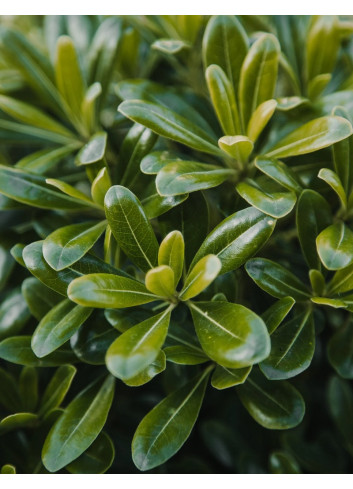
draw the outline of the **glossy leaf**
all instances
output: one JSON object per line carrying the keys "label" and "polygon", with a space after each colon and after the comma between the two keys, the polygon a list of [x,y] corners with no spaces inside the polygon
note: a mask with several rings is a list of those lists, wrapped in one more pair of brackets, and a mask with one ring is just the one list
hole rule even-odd
{"label": "glossy leaf", "polygon": [[8,464],[6,464],[1,467],[1,474],[5,475],[6,474],[16,474],[16,469],[14,465]]}
{"label": "glossy leaf", "polygon": [[252,256],[257,253],[270,237],[275,227],[276,221],[256,209],[250,207],[239,211],[231,215],[224,220],[217,226],[213,230],[207,237],[197,252],[190,266],[194,266],[200,259],[209,254],[214,254],[221,260],[222,266],[220,274],[239,268],[244,263]]}
{"label": "glossy leaf", "polygon": [[337,174],[331,170],[326,168],[322,168],[318,174],[318,178],[320,178],[326,182],[334,191],[338,196],[340,200],[343,207],[346,208],[347,206],[347,198],[342,183],[339,178]]}
{"label": "glossy leaf", "polygon": [[101,432],[92,444],[82,455],[65,467],[71,474],[100,474],[104,473],[109,469],[113,462],[115,454],[115,451],[113,443],[110,437],[105,432]]}
{"label": "glossy leaf", "polygon": [[112,402],[114,394],[114,377],[108,376],[103,383],[100,379],[94,382],[76,396],[74,400],[70,403],[49,432],[44,444],[42,454],[43,465],[51,472],[56,472],[77,458],[90,447],[101,431],[106,421]]}
{"label": "glossy leaf", "polygon": [[25,172],[16,168],[12,168],[0,165],[0,192],[9,197],[17,201],[28,205],[45,209],[79,209],[85,207],[90,204],[83,202],[76,198],[58,192],[48,185],[43,177]]}
{"label": "glossy leaf", "polygon": [[231,84],[236,95],[239,81],[240,70],[248,49],[249,42],[245,31],[241,24],[235,16],[218,15],[211,18],[207,25],[203,40],[203,56],[205,68],[211,65],[216,65],[220,66],[227,76]]}
{"label": "glossy leaf", "polygon": [[291,212],[296,202],[296,195],[292,192],[271,192],[261,189],[255,181],[249,180],[246,182],[240,182],[236,187],[237,192],[250,204],[257,208],[259,210],[275,218],[280,218],[285,216]]}
{"label": "glossy leaf", "polygon": [[171,308],[169,307],[163,312],[144,321],[129,329],[116,339],[109,348],[106,355],[106,363],[109,370],[114,376],[124,380],[129,379],[139,374],[155,360],[160,350],[164,343],[168,330],[170,320]]}
{"label": "glossy leaf", "polygon": [[111,274],[103,273],[93,273],[75,279],[70,285],[67,292],[68,297],[74,302],[85,307],[112,308],[122,308],[134,306],[151,302],[158,299],[155,295],[150,293],[142,283],[131,279]]}
{"label": "glossy leaf", "polygon": [[18,289],[14,289],[0,304],[0,340],[7,337],[18,334],[29,319],[30,313],[21,293]]}
{"label": "glossy leaf", "polygon": [[164,399],[145,416],[139,425],[135,433],[132,444],[132,454],[135,465],[142,471],[149,470],[165,462],[179,450],[189,436],[199,414],[205,391],[209,374],[209,369],[174,392]]}
{"label": "glossy leaf", "polygon": [[78,306],[66,299],[57,305],[43,317],[33,334],[31,344],[34,353],[40,358],[44,357],[54,351],[70,339],[70,338],[87,319],[92,312],[92,309]]}
{"label": "glossy leaf", "polygon": [[328,227],[322,231],[316,239],[317,249],[320,258],[325,267],[329,270],[337,270],[342,269],[350,265],[353,261],[353,256],[351,251],[353,246],[353,234],[346,224],[341,221]]}
{"label": "glossy leaf", "polygon": [[279,160],[261,157],[258,157],[255,162],[256,167],[268,176],[287,189],[296,193],[301,193],[302,188],[294,172],[287,166]]}
{"label": "glossy leaf", "polygon": [[247,128],[247,136],[254,142],[256,141],[268,123],[275,111],[277,107],[278,102],[274,99],[270,99],[262,103],[256,108],[255,112],[251,116]]}
{"label": "glossy leaf", "polygon": [[298,391],[287,381],[269,381],[258,371],[254,370],[245,383],[236,389],[242,403],[252,417],[262,426],[268,429],[282,430],[292,428],[296,426],[302,421],[305,411],[305,405],[302,397]]}
{"label": "glossy leaf", "polygon": [[66,395],[71,385],[73,379],[76,373],[76,368],[71,365],[64,365],[59,367],[48,384],[45,390],[41,400],[38,413],[40,416],[51,411],[56,408],[60,406]]}
{"label": "glossy leaf", "polygon": [[105,195],[111,186],[111,180],[108,171],[106,167],[103,167],[98,173],[96,177],[92,183],[91,192],[93,201],[102,206],[104,205],[104,201]]}
{"label": "glossy leaf", "polygon": [[271,157],[282,158],[310,153],[331,145],[346,138],[352,134],[352,126],[347,120],[341,117],[333,116],[325,116],[308,122],[292,132],[277,143],[267,152],[266,156]]}
{"label": "glossy leaf", "polygon": [[289,296],[293,297],[297,301],[304,301],[310,298],[309,292],[305,285],[293,274],[282,266],[268,259],[255,258],[247,261],[245,268],[250,277],[254,280],[257,285],[271,295],[280,299]]}
{"label": "glossy leaf", "polygon": [[75,161],[78,166],[84,165],[90,165],[102,161],[104,157],[106,149],[107,141],[107,134],[104,132],[99,132],[92,136],[88,143],[84,146],[82,148],[78,154]]}
{"label": "glossy leaf", "polygon": [[43,241],[38,241],[26,246],[23,251],[23,258],[26,266],[31,273],[38,279],[50,288],[62,295],[66,296],[67,288],[70,282],[80,275],[78,273],[70,269],[57,272],[50,267],[44,259],[42,251]]}
{"label": "glossy leaf", "polygon": [[178,161],[165,165],[159,172],[156,179],[156,187],[161,196],[166,196],[179,195],[200,190],[211,188],[219,185],[225,181],[228,177],[234,174],[233,170],[223,168],[218,166],[190,161]]}
{"label": "glossy leaf", "polygon": [[341,294],[349,291],[353,289],[353,265],[349,266],[337,271],[328,285],[328,292],[331,294]]}
{"label": "glossy leaf", "polygon": [[55,231],[46,238],[43,243],[43,255],[46,261],[54,270],[59,271],[68,267],[77,261],[88,252],[106,229],[106,221],[96,223],[88,222],[66,226]]}
{"label": "glossy leaf", "polygon": [[142,206],[145,213],[148,219],[153,219],[162,215],[174,207],[175,207],[183,202],[188,198],[188,194],[183,194],[175,196],[169,196],[165,197],[160,195],[157,190],[145,198],[141,202]]}
{"label": "glossy leaf", "polygon": [[123,382],[127,385],[131,387],[138,387],[147,383],[151,381],[154,377],[162,372],[166,369],[166,357],[163,351],[159,351],[159,352],[155,360],[141,371],[140,373],[135,376],[128,379],[123,379]]}
{"label": "glossy leaf", "polygon": [[186,345],[173,345],[175,346],[170,346],[164,349],[167,361],[182,365],[196,365],[204,363],[208,361],[208,358],[202,351],[195,348],[192,348]]}
{"label": "glossy leaf", "polygon": [[202,129],[196,126],[193,122],[171,110],[150,102],[134,100],[128,100],[119,105],[119,111],[128,118],[149,128],[156,133],[160,135],[176,141],[197,150],[208,153],[218,155],[220,151],[212,137]]}
{"label": "glossy leaf", "polygon": [[38,418],[36,414],[24,412],[19,412],[21,413],[16,413],[8,416],[4,418],[0,421],[0,433],[1,435],[9,431],[22,428],[31,427],[35,426]]}
{"label": "glossy leaf", "polygon": [[320,269],[321,265],[316,246],[316,238],[320,232],[330,225],[332,221],[332,215],[330,207],[327,201],[318,193],[309,189],[305,189],[298,199],[296,219],[298,234],[302,252],[310,268],[315,269]]}
{"label": "glossy leaf", "polygon": [[293,318],[279,326],[271,335],[271,350],[270,355],[259,365],[262,371],[269,380],[284,380],[296,376],[308,368],[311,362],[314,353],[315,345],[315,334],[313,318],[310,309],[305,309],[296,313]]}
{"label": "glossy leaf", "polygon": [[225,73],[220,66],[213,64],[206,69],[205,75],[208,88],[214,109],[224,133],[231,135],[241,133],[241,129],[238,111],[235,98],[233,86]]}
{"label": "glossy leaf", "polygon": [[46,286],[44,284],[34,277],[29,277],[22,282],[21,292],[32,315],[39,321],[59,302],[62,300],[62,296]]}
{"label": "glossy leaf", "polygon": [[175,291],[174,282],[174,273],[170,266],[165,265],[161,265],[148,271],[145,278],[145,284],[147,289],[154,294],[158,296],[168,298],[173,297]]}
{"label": "glossy leaf", "polygon": [[218,140],[218,144],[221,149],[230,156],[236,160],[244,163],[248,161],[249,157],[253,150],[254,145],[252,141],[248,137],[244,136],[224,136]]}
{"label": "glossy leaf", "polygon": [[272,34],[262,34],[252,45],[245,59],[241,68],[239,87],[239,95],[240,105],[244,127],[247,127],[251,117],[260,104],[268,100],[272,99],[276,85],[280,48],[278,41]]}
{"label": "glossy leaf", "polygon": [[242,368],[234,369],[227,368],[225,367],[217,366],[212,376],[211,380],[211,384],[215,389],[221,390],[233,387],[237,385],[243,384],[246,380],[251,371],[252,367],[251,366]]}
{"label": "glossy leaf", "polygon": [[270,336],[277,328],[282,322],[291,310],[294,304],[295,304],[295,300],[291,297],[285,297],[277,301],[264,312],[261,316],[267,327]]}
{"label": "glossy leaf", "polygon": [[259,362],[268,356],[270,349],[270,339],[265,325],[261,318],[252,311],[241,305],[215,301],[217,302],[198,302],[189,304],[198,338],[206,355],[219,364],[224,367],[233,368],[240,368],[252,365]]}
{"label": "glossy leaf", "polygon": [[222,266],[220,259],[215,255],[206,255],[197,262],[188,274],[185,280],[183,288],[179,296],[180,300],[186,301],[202,292],[217,276]]}
{"label": "glossy leaf", "polygon": [[272,474],[300,474],[301,472],[300,468],[297,462],[294,458],[289,452],[281,451],[276,451],[271,453],[269,460],[270,469]]}
{"label": "glossy leaf", "polygon": [[115,238],[122,249],[133,262],[143,270],[147,271],[157,265],[158,245],[154,232],[143,210],[140,202],[131,191],[124,187],[120,186],[113,186],[107,193],[105,199],[105,210],[108,221]]}
{"label": "glossy leaf", "polygon": [[185,245],[183,236],[180,231],[172,231],[165,237],[160,245],[158,253],[158,266],[164,265],[169,266],[173,270],[174,276],[174,287],[176,287],[181,277],[183,271],[184,261],[184,249]]}

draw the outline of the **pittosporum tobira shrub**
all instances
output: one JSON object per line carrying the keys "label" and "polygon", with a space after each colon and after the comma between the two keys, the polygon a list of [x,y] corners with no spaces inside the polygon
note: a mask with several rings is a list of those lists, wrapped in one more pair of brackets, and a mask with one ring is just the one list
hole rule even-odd
{"label": "pittosporum tobira shrub", "polygon": [[353,20],[334,16],[109,16],[2,17],[0,28],[0,230],[0,461],[3,473],[61,473],[184,472],[297,473],[352,472],[353,445],[353,318]]}

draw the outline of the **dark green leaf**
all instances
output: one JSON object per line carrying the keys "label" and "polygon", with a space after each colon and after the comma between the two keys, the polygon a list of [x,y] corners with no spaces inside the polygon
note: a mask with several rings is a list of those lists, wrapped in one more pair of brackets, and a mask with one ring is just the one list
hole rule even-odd
{"label": "dark green leaf", "polygon": [[203,373],[192,380],[160,402],[155,408],[146,415],[139,425],[135,433],[132,444],[132,454],[135,465],[142,471],[149,470],[165,462],[179,450],[189,436],[199,414],[205,391],[210,370],[206,369]]}
{"label": "dark green leaf", "polygon": [[246,380],[251,371],[252,367],[251,366],[237,369],[231,369],[219,366],[217,366],[212,376],[211,380],[211,384],[215,389],[221,390],[229,388],[238,385],[243,384]]}
{"label": "dark green leaf", "polygon": [[339,375],[344,378],[349,379],[353,379],[353,323],[349,322],[339,328],[328,342],[327,352],[329,361]]}
{"label": "dark green leaf", "polygon": [[38,418],[36,414],[24,412],[19,412],[21,413],[16,413],[8,416],[4,418],[0,421],[0,435],[12,430],[35,426]]}
{"label": "dark green leaf", "polygon": [[41,400],[38,413],[40,416],[50,412],[60,406],[66,395],[71,385],[73,379],[76,373],[76,368],[71,365],[64,365],[59,367],[48,384],[45,390]]}
{"label": "dark green leaf", "polygon": [[30,312],[23,298],[21,291],[14,289],[0,304],[0,340],[10,336],[15,335],[20,332],[30,317]]}
{"label": "dark green leaf", "polygon": [[65,468],[72,474],[101,474],[106,472],[112,464],[115,456],[115,451],[113,443],[110,437],[105,432],[101,432],[89,448],[79,457],[68,465]]}
{"label": "dark green leaf", "polygon": [[265,323],[267,327],[268,331],[270,335],[274,332],[288,314],[292,308],[296,301],[291,297],[285,297],[277,301],[264,312],[261,316]]}
{"label": "dark green leaf", "polygon": [[195,365],[204,363],[208,361],[208,357],[204,354],[202,350],[198,350],[197,348],[192,348],[188,346],[184,345],[173,345],[175,346],[170,346],[164,349],[165,354],[168,361],[178,364],[185,365]]}
{"label": "dark green leaf", "polygon": [[353,260],[352,248],[353,246],[353,234],[346,224],[341,221],[333,224],[322,231],[316,239],[317,249],[320,258],[325,267],[329,270],[337,270],[345,268],[352,264]]}
{"label": "dark green leaf", "polygon": [[50,289],[37,279],[34,277],[29,277],[22,282],[21,292],[31,313],[36,319],[40,321],[58,302],[62,300],[62,296]]}
{"label": "dark green leaf", "polygon": [[95,381],[77,395],[74,400],[70,403],[49,432],[44,444],[42,454],[43,465],[51,472],[56,472],[77,458],[90,447],[101,431],[105,423],[113,400],[114,392],[114,378],[110,376],[102,383],[101,378]]}
{"label": "dark green leaf", "polygon": [[269,460],[270,469],[272,474],[300,474],[301,472],[300,468],[297,462],[291,454],[287,452],[283,451],[276,451],[271,453]]}
{"label": "dark green leaf", "polygon": [[152,380],[155,376],[162,372],[166,369],[166,357],[164,351],[159,351],[159,352],[155,360],[150,364],[143,370],[138,374],[128,379],[124,379],[123,382],[127,385],[131,387],[137,387],[145,384]]}
{"label": "dark green leaf", "polygon": [[38,377],[37,370],[33,367],[28,366],[23,368],[20,375],[19,384],[19,389],[22,401],[23,410],[27,412],[35,412],[37,406],[38,400]]}
{"label": "dark green leaf", "polygon": [[144,212],[140,202],[131,191],[124,187],[116,185],[112,187],[107,193],[105,199],[105,210],[109,224],[111,228],[115,238],[122,249],[132,261],[144,271],[147,271],[157,265],[158,245],[154,232]]}
{"label": "dark green leaf", "polygon": [[271,178],[284,187],[291,191],[295,192],[296,194],[301,193],[302,189],[297,177],[293,171],[286,165],[279,160],[262,157],[258,157],[255,162],[256,167]]}

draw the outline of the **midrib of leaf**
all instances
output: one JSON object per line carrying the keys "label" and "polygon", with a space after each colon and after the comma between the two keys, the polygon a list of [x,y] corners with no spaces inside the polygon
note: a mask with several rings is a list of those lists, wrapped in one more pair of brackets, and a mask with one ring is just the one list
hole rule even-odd
{"label": "midrib of leaf", "polygon": [[[90,405],[78,423],[70,434],[65,440],[60,449],[57,453],[56,455],[56,459],[60,459],[62,453],[69,442],[83,423],[91,413],[95,411],[97,406],[99,409],[99,403],[101,400],[96,398],[99,396],[97,395],[101,393],[101,389],[100,389],[94,398],[93,402]],[[98,433],[94,439],[96,439],[99,434],[100,433]]]}
{"label": "midrib of leaf", "polygon": [[352,277],[353,272],[353,268],[351,272],[351,273],[348,274],[342,279],[332,287],[330,288],[330,292],[333,293],[339,288]]}
{"label": "midrib of leaf", "polygon": [[[287,288],[296,292],[304,295],[308,297],[309,297],[309,293],[300,289],[298,289],[294,286],[290,285],[288,282],[284,282],[284,284]],[[278,282],[282,284],[283,282],[279,281],[278,279],[274,279],[274,282],[277,283],[279,283]],[[267,276],[268,277],[273,278],[268,272],[265,272]]]}
{"label": "midrib of leaf", "polygon": [[308,318],[311,313],[310,309],[305,315],[296,333],[286,349],[275,365],[277,367],[282,361],[294,344],[302,331],[306,323]]}
{"label": "midrib of leaf", "polygon": [[307,142],[315,139],[330,133],[328,130],[323,130],[325,131],[320,132],[308,137],[300,139],[281,147],[267,153],[266,156],[274,156],[279,153],[283,152],[283,151],[296,146],[296,145],[301,144],[304,142]]}
{"label": "midrib of leaf", "polygon": [[206,369],[202,375],[199,380],[189,393],[184,400],[169,419],[162,427],[154,439],[147,452],[141,465],[142,470],[147,464],[148,462],[148,457],[150,452],[164,431],[177,415],[183,408],[192,396],[204,379],[208,374],[210,369]]}
{"label": "midrib of leaf", "polygon": [[221,324],[216,321],[206,313],[205,313],[200,309],[193,303],[192,304],[190,301],[189,306],[198,311],[200,315],[201,315],[218,327],[225,332],[231,336],[239,340],[244,341],[244,339],[236,335],[222,326]]}
{"label": "midrib of leaf", "polygon": [[66,144],[64,145],[75,143],[77,144],[77,140],[59,134],[54,132],[32,126],[21,123],[14,122],[5,120],[0,120],[0,127],[6,130],[23,133],[32,136],[37,137],[61,144]]}
{"label": "midrib of leaf", "polygon": [[170,305],[164,312],[164,313],[151,327],[140,339],[129,352],[131,354],[136,351],[145,340],[147,338],[148,338],[157,327],[165,318],[167,314],[172,311],[175,306],[174,305]]}
{"label": "midrib of leaf", "polygon": [[217,257],[225,251],[231,246],[233,245],[235,241],[242,238],[246,234],[249,232],[251,233],[252,230],[260,223],[264,220],[262,217],[261,219],[242,232],[242,231],[236,236],[225,246],[216,254]]}
{"label": "midrib of leaf", "polygon": [[290,411],[287,410],[285,406],[284,406],[280,403],[273,397],[256,384],[251,378],[248,378],[247,381],[256,389],[260,392],[267,398],[283,410],[286,414],[290,415],[291,414]]}
{"label": "midrib of leaf", "polygon": [[[48,334],[42,346],[46,346],[48,342],[50,342],[51,338],[54,337],[54,339],[60,339],[63,332],[67,333],[68,329],[72,329],[72,322],[78,318],[81,323],[81,317],[85,316],[84,322],[87,319],[93,310],[93,308],[88,308],[81,306],[77,305],[71,309],[65,316],[61,318],[59,322],[57,322]],[[77,308],[85,309],[83,316]],[[67,326],[70,325],[70,328]],[[59,334],[56,332],[59,331]]]}
{"label": "midrib of leaf", "polygon": [[143,292],[139,291],[130,290],[122,289],[114,289],[104,288],[102,289],[90,289],[94,292],[111,292],[123,294],[131,294],[142,295],[152,297],[156,300],[160,298],[159,297],[153,294]]}
{"label": "midrib of leaf", "polygon": [[119,200],[117,202],[120,207],[126,223],[127,224],[134,239],[135,243],[143,256],[147,263],[150,268],[153,268],[153,264],[151,263],[149,259],[140,245],[139,241],[136,236],[134,231],[128,219],[128,214],[126,214],[122,204]]}
{"label": "midrib of leaf", "polygon": [[59,254],[58,261],[58,266],[61,266],[62,264],[61,262],[63,253],[65,252],[67,247],[70,247],[70,244],[78,240],[82,237],[91,232],[97,228],[102,227],[102,234],[104,229],[104,227],[107,223],[106,219],[105,221],[97,223],[97,224],[91,227],[80,233],[73,238],[66,242],[64,246],[61,249],[60,256]]}

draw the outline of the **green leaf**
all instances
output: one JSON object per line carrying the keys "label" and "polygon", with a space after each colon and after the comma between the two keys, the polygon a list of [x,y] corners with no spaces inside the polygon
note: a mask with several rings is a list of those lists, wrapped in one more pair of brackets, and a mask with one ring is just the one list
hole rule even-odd
{"label": "green leaf", "polygon": [[318,178],[322,179],[331,187],[338,196],[344,209],[346,209],[347,205],[347,197],[341,181],[337,174],[331,170],[326,168],[322,168],[318,174]]}
{"label": "green leaf", "polygon": [[140,170],[144,173],[150,175],[155,175],[165,166],[170,163],[173,163],[177,161],[185,161],[186,156],[178,153],[167,150],[162,151],[154,151],[145,156],[141,161],[140,166]]}
{"label": "green leaf", "polygon": [[50,289],[37,279],[34,277],[29,277],[22,282],[21,292],[31,313],[36,319],[40,321],[58,302],[62,300],[62,296]]}
{"label": "green leaf", "polygon": [[314,294],[319,296],[324,294],[326,288],[325,279],[322,273],[318,270],[313,269],[309,271],[309,277],[313,293]]}
{"label": "green leaf", "polygon": [[286,165],[279,160],[262,157],[258,157],[255,162],[255,166],[259,169],[265,174],[287,189],[296,193],[296,194],[300,194],[302,190],[302,187],[298,181],[298,179],[294,172]]}
{"label": "green leaf", "polygon": [[206,69],[205,76],[212,103],[218,119],[222,128],[224,134],[233,135],[241,133],[241,128],[238,111],[234,94],[234,90],[230,81],[223,70],[218,65],[212,64]]}
{"label": "green leaf", "polygon": [[104,309],[104,315],[107,320],[111,326],[121,333],[123,333],[132,327],[150,317],[150,312],[146,309],[136,307],[127,311],[118,309]]}
{"label": "green leaf", "polygon": [[353,263],[353,255],[352,251],[353,243],[353,233],[346,224],[341,221],[333,224],[322,231],[316,239],[317,251],[322,262],[328,270],[337,270],[342,269]]}
{"label": "green leaf", "polygon": [[149,470],[163,463],[173,456],[181,447],[189,436],[198,416],[202,403],[210,370],[206,369],[203,373],[190,381],[164,399],[147,414],[143,419],[136,430],[132,443],[132,452],[133,460],[138,469],[142,471]]}
{"label": "green leaf", "polygon": [[56,472],[77,458],[90,447],[101,431],[105,423],[113,400],[114,392],[114,377],[108,376],[102,384],[101,378],[95,381],[77,395],[74,400],[70,403],[49,432],[44,444],[42,454],[42,460],[45,467],[51,472]]}
{"label": "green leaf", "polygon": [[231,215],[224,220],[217,226],[213,230],[206,238],[197,252],[191,264],[191,268],[202,258],[209,254],[215,254],[222,262],[221,274],[237,269],[247,261],[252,256],[257,253],[270,237],[275,227],[276,221],[254,208],[249,207]]}
{"label": "green leaf", "polygon": [[262,103],[257,107],[255,111],[251,116],[248,125],[246,134],[253,142],[257,142],[256,141],[268,123],[277,108],[278,103],[275,99],[271,99]]}
{"label": "green leaf", "polygon": [[175,346],[170,346],[164,349],[164,352],[168,361],[178,364],[183,365],[196,365],[204,363],[208,361],[208,358],[202,351],[195,348],[192,348],[186,345],[173,345]]}
{"label": "green leaf", "polygon": [[249,157],[253,150],[254,146],[253,142],[249,138],[245,136],[223,136],[218,140],[218,144],[221,149],[230,156],[236,160],[245,163],[248,161]]}
{"label": "green leaf", "polygon": [[186,48],[189,48],[191,46],[189,44],[177,39],[176,40],[172,39],[158,39],[158,40],[154,42],[151,46],[151,48],[159,51],[166,54],[173,55],[178,53],[182,50]]}
{"label": "green leaf", "polygon": [[111,308],[121,308],[130,307],[158,300],[158,297],[150,293],[142,283],[135,280],[107,273],[94,273],[79,277],[71,283],[67,291],[67,295],[73,302],[86,307]]}
{"label": "green leaf", "polygon": [[342,300],[338,299],[334,299],[323,297],[313,297],[312,296],[311,301],[316,304],[327,306],[335,308],[348,308],[348,303]]}
{"label": "green leaf", "polygon": [[144,321],[129,329],[116,339],[109,348],[106,355],[106,364],[109,371],[115,376],[123,380],[129,379],[139,374],[155,360],[160,350],[164,343],[168,330],[172,307],[168,307],[165,311]]}
{"label": "green leaf", "polygon": [[24,204],[45,209],[57,209],[61,210],[80,209],[88,206],[89,204],[74,197],[69,196],[53,190],[51,186],[46,184],[46,179],[40,176],[28,173],[16,168],[12,168],[0,165],[0,192],[9,197]]}
{"label": "green leaf", "polygon": [[128,100],[119,105],[118,110],[124,115],[135,122],[137,122],[149,128],[156,133],[160,135],[176,141],[197,150],[211,154],[220,155],[220,151],[217,146],[215,140],[207,133],[202,129],[184,117],[171,110],[150,102],[137,100]]}
{"label": "green leaf", "polygon": [[55,69],[56,83],[59,91],[70,109],[78,119],[80,116],[81,106],[84,96],[85,89],[84,82],[80,68],[76,51],[75,46],[71,38],[67,36],[61,36],[58,40],[56,48],[56,56]]}
{"label": "green leaf", "polygon": [[302,310],[298,310],[294,317],[278,327],[271,335],[271,350],[270,355],[259,365],[262,371],[269,380],[284,380],[296,376],[308,368],[311,362],[315,348],[315,336],[314,323],[310,308]]}
{"label": "green leaf", "polygon": [[22,253],[25,246],[24,244],[19,243],[15,245],[10,249],[11,256],[16,260],[17,264],[18,263],[24,267],[25,267],[25,264],[22,257]]}
{"label": "green leaf", "polygon": [[50,267],[44,259],[42,249],[43,241],[36,241],[25,247],[23,251],[23,258],[26,266],[33,275],[47,286],[65,297],[67,294],[67,288],[70,282],[79,276],[79,274],[73,270],[70,269],[57,272]]}
{"label": "green leaf", "polygon": [[131,191],[124,187],[116,185],[110,188],[105,197],[105,210],[108,222],[119,245],[129,258],[140,268],[145,272],[157,265],[158,247],[158,243],[153,230],[143,210],[141,203]]}
{"label": "green leaf", "polygon": [[76,157],[75,162],[78,166],[82,166],[89,165],[102,161],[104,157],[106,149],[107,141],[107,133],[102,131],[97,133],[92,136],[86,145],[82,147],[82,148]]}
{"label": "green leaf", "polygon": [[345,292],[351,291],[353,288],[353,264],[345,268],[337,271],[328,285],[328,294],[332,295],[333,294],[341,294]]}
{"label": "green leaf", "polygon": [[155,193],[151,194],[142,200],[141,202],[144,211],[146,215],[149,219],[153,219],[165,213],[169,210],[185,201],[188,197],[188,194],[183,194],[175,196],[170,196],[164,197],[159,194],[156,189]]}
{"label": "green leaf", "polygon": [[160,245],[158,253],[158,266],[165,265],[171,268],[174,274],[174,287],[176,287],[182,275],[184,263],[184,247],[185,247],[183,235],[180,231],[172,231],[165,237]]}
{"label": "green leaf", "polygon": [[67,393],[70,388],[72,381],[76,373],[76,368],[71,365],[63,365],[57,369],[47,386],[42,397],[38,412],[38,415],[41,416],[59,407],[64,399]]}
{"label": "green leaf", "polygon": [[170,266],[165,265],[161,265],[148,271],[145,278],[145,284],[147,289],[154,294],[158,296],[166,298],[172,298],[175,292],[174,281],[174,273]]}
{"label": "green leaf", "polygon": [[81,205],[85,204],[86,206],[90,206],[96,209],[100,207],[95,204],[86,194],[69,184],[63,181],[55,179],[49,178],[51,179],[46,179],[46,183],[57,188],[65,194],[81,201]]}
{"label": "green leaf", "polygon": [[104,205],[104,201],[105,195],[111,186],[111,180],[108,171],[106,167],[103,167],[98,173],[96,177],[92,183],[91,192],[92,198],[94,202],[103,207]]}
{"label": "green leaf", "polygon": [[330,363],[341,377],[348,379],[353,379],[353,325],[351,321],[350,323],[345,324],[338,329],[331,338],[328,343],[327,352]]}
{"label": "green leaf", "polygon": [[239,87],[239,94],[240,106],[244,128],[247,127],[251,117],[259,105],[273,98],[275,88],[277,79],[277,74],[280,50],[280,46],[278,41],[274,35],[270,34],[262,34],[252,45],[241,67]]}
{"label": "green leaf", "polygon": [[347,120],[341,117],[333,116],[325,116],[311,121],[303,125],[286,136],[278,142],[267,152],[266,156],[271,157],[282,158],[310,153],[331,145],[346,138],[352,134],[352,126]]}
{"label": "green leaf", "polygon": [[265,325],[261,318],[249,309],[241,305],[223,302],[205,302],[189,303],[197,335],[204,351],[210,358],[222,366],[230,368],[240,368],[249,366],[259,362],[266,358],[270,351],[270,339]]}
{"label": "green leaf", "polygon": [[[334,169],[343,185],[346,195],[350,193],[352,186],[353,173],[351,169],[350,160],[352,156],[353,152],[353,138],[349,137],[333,145],[332,149],[333,157]],[[332,115],[340,116],[350,121],[352,121],[348,113],[344,107],[335,107],[332,111]]]}
{"label": "green leaf", "polygon": [[300,468],[297,462],[293,456],[289,453],[284,451],[275,451],[270,454],[269,462],[270,470],[272,474],[300,474],[301,472]]}
{"label": "green leaf", "polygon": [[199,294],[213,282],[221,270],[222,264],[219,258],[215,255],[210,254],[203,257],[197,262],[188,274],[185,280],[183,288],[179,295],[179,300],[186,301]]}
{"label": "green leaf", "polygon": [[302,397],[298,391],[287,381],[268,381],[259,371],[253,370],[251,374],[243,385],[237,387],[236,389],[242,403],[252,417],[264,428],[278,430],[290,429],[300,424],[304,416],[305,410],[305,405]]}
{"label": "green leaf", "polygon": [[96,223],[91,221],[71,225],[60,228],[49,235],[43,242],[43,255],[46,261],[54,270],[59,271],[64,269],[76,262],[88,252],[100,237],[105,230],[107,225],[106,221]]}
{"label": "green leaf", "polygon": [[305,301],[309,299],[310,295],[308,290],[301,281],[293,274],[282,266],[268,259],[255,258],[250,260],[246,263],[245,268],[250,277],[254,280],[257,285],[271,295],[279,299],[289,296],[292,297],[297,301]]}
{"label": "green leaf", "polygon": [[215,389],[221,390],[233,387],[237,385],[243,384],[246,380],[251,371],[252,367],[251,366],[237,369],[233,369],[217,366],[212,376],[211,380],[211,384]]}
{"label": "green leaf", "polygon": [[327,201],[318,193],[309,189],[303,191],[298,200],[296,218],[296,222],[298,231],[298,235],[303,255],[308,264],[311,269],[320,269],[321,265],[316,246],[316,238],[320,233],[332,223],[332,216],[331,209]]}
{"label": "green leaf", "polygon": [[137,387],[145,384],[152,380],[155,376],[162,372],[166,369],[166,357],[163,351],[159,351],[158,355],[157,355],[156,359],[137,375],[128,379],[123,379],[123,382],[127,385],[131,387]]}
{"label": "green leaf", "polygon": [[6,464],[1,467],[1,474],[16,474],[16,467],[14,465],[8,464]]}
{"label": "green leaf", "polygon": [[46,358],[40,359],[34,354],[31,348],[31,336],[14,336],[0,342],[0,358],[9,362],[25,366],[42,367],[48,367],[59,366],[65,364],[73,363],[78,360],[71,350],[67,349],[60,349],[49,355]]}
{"label": "green leaf", "polygon": [[261,316],[267,327],[268,331],[270,335],[274,332],[288,314],[292,308],[296,301],[291,297],[285,297],[277,301],[264,312]]}
{"label": "green leaf", "polygon": [[114,445],[110,437],[105,432],[101,432],[92,444],[82,455],[65,467],[71,474],[103,474],[108,470],[114,461],[115,453]]}
{"label": "green leaf", "polygon": [[1,435],[8,432],[13,430],[18,429],[35,426],[38,419],[38,417],[36,414],[24,412],[12,414],[4,418],[0,421],[0,433]]}
{"label": "green leaf", "polygon": [[54,351],[70,339],[70,338],[88,318],[92,312],[92,309],[75,305],[70,300],[66,299],[56,305],[52,310],[48,312],[40,322],[33,334],[31,344],[33,350],[37,357],[42,358]]}
{"label": "green leaf", "polygon": [[248,51],[249,42],[245,31],[238,19],[234,16],[218,15],[220,16],[213,16],[208,23],[203,38],[203,56],[205,68],[211,65],[218,65],[226,74],[236,95],[237,93],[241,66]]}
{"label": "green leaf", "polygon": [[25,124],[36,127],[59,134],[70,139],[74,139],[75,135],[64,126],[55,120],[33,106],[2,94],[0,96],[0,109],[15,119]]}
{"label": "green leaf", "polygon": [[4,338],[18,334],[22,329],[30,317],[30,312],[23,298],[21,291],[18,289],[14,289],[9,295],[4,298],[0,304],[0,341]]}
{"label": "green leaf", "polygon": [[156,180],[156,186],[160,195],[165,196],[178,195],[214,187],[219,185],[225,181],[228,177],[234,174],[233,170],[224,168],[214,165],[206,164],[190,161],[175,161],[164,166],[158,173]]}
{"label": "green leaf", "polygon": [[285,216],[291,212],[296,202],[296,195],[292,192],[270,192],[260,188],[260,187],[255,181],[248,179],[248,180],[237,184],[236,189],[243,199],[244,199],[250,204],[261,211],[275,218],[280,218]]}
{"label": "green leaf", "polygon": [[74,151],[75,151],[79,143],[75,144],[73,143],[58,148],[52,149],[45,149],[37,151],[26,156],[20,160],[16,163],[16,167],[35,174],[42,175],[46,173],[54,168],[64,159]]}

